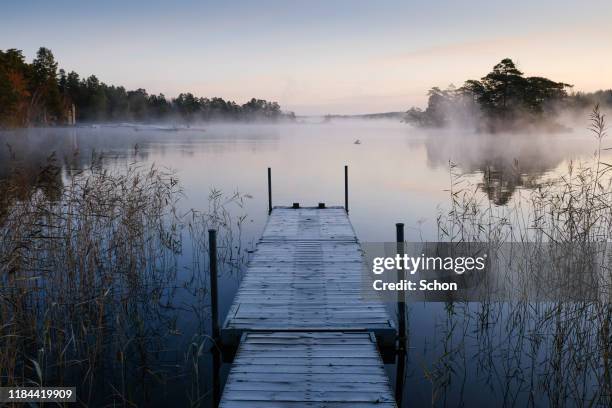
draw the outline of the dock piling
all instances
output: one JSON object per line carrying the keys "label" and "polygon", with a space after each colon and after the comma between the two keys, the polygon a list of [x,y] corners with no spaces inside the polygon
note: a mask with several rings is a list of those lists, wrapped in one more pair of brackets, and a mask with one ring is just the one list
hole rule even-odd
{"label": "dock piling", "polygon": [[344,180],[345,200],[345,210],[348,214],[349,210],[348,201],[348,165],[345,165],[344,168]]}
{"label": "dock piling", "polygon": [[[406,340],[407,342],[405,307],[405,293],[402,291],[398,291],[398,302],[397,306],[398,310],[398,333],[399,335],[397,353],[396,372],[396,376],[395,397],[397,405],[401,406],[403,397],[404,381],[406,358]],[[405,239],[404,232],[404,223],[396,223],[396,232],[397,254],[403,257],[404,251],[404,243]],[[404,281],[405,276],[405,272],[402,268],[398,268],[398,282]]]}
{"label": "dock piling", "polygon": [[220,338],[220,334],[218,318],[218,299],[217,276],[217,231],[214,229],[209,229],[209,265],[211,300],[211,310],[212,332],[212,337],[217,342]]}
{"label": "dock piling", "polygon": [[[405,293],[402,291],[398,291],[398,316],[399,344],[402,348],[406,338],[405,302]],[[398,255],[403,256],[404,252],[404,223],[396,223],[396,231],[397,253]],[[404,281],[405,277],[405,272],[402,268],[398,268],[398,282]]]}
{"label": "dock piling", "polygon": [[272,211],[272,192],[271,169],[272,168],[268,167],[267,175],[268,177],[268,209],[270,215]]}

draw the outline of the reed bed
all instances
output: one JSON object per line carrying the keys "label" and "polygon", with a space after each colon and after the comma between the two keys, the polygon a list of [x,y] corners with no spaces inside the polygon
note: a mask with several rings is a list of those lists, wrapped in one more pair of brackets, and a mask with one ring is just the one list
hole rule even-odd
{"label": "reed bed", "polygon": [[[175,174],[168,170],[135,162],[119,168],[105,163],[104,157],[95,155],[87,169],[62,172],[53,156],[39,174],[36,187],[24,191],[18,173],[4,185],[6,197],[0,217],[0,386],[78,386],[78,397],[82,405],[146,405],[158,387],[177,379],[192,378],[195,384],[188,397],[197,407],[207,393],[206,379],[199,377],[200,366],[211,341],[207,335],[210,322],[206,230],[213,227],[219,231],[220,265],[224,271],[241,269],[246,254],[241,249],[240,234],[243,217],[232,217],[229,207],[241,208],[244,197],[238,193],[228,197],[215,190],[211,192],[208,210],[179,212],[183,191]],[[195,330],[185,328],[185,321],[194,322]],[[184,332],[194,333],[185,340]]]}
{"label": "reed bed", "polygon": [[[437,322],[435,348],[438,358],[425,368],[425,376],[431,384],[431,402],[433,406],[462,405],[470,382],[485,384],[488,394],[495,395],[499,406],[612,407],[612,344],[611,261],[609,253],[604,253],[598,266],[600,295],[597,299],[581,301],[560,300],[556,301],[519,300],[447,303]],[[606,249],[612,240],[612,164],[602,161],[607,133],[605,117],[596,106],[592,113],[590,131],[594,137],[595,153],[591,161],[578,163],[570,162],[566,172],[530,191],[521,190],[509,206],[499,207],[491,205],[481,185],[468,184],[455,164],[450,165],[451,187],[450,191],[451,203],[447,211],[441,211],[438,218],[439,238],[455,242],[487,242],[493,247],[506,243],[533,248],[555,247],[560,252],[572,247],[588,257],[587,249],[595,243]]]}

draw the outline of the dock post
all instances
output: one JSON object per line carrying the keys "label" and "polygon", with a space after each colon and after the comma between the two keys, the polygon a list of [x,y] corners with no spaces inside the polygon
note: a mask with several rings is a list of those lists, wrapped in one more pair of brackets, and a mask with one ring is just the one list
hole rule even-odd
{"label": "dock post", "polygon": [[213,390],[212,396],[213,402],[213,406],[218,407],[221,397],[220,377],[221,357],[221,350],[217,347],[213,346],[211,349],[213,367],[212,380],[212,386]]}
{"label": "dock post", "polygon": [[[407,350],[406,343],[407,339],[406,328],[405,303],[405,293],[402,291],[398,291],[398,323],[399,336],[397,353],[396,372],[395,398],[398,406],[402,405],[404,386],[404,381]],[[404,234],[404,223],[396,223],[396,232],[397,254],[403,257],[404,251],[404,243],[405,239]],[[405,276],[405,272],[403,268],[398,268],[398,282],[404,280]]]}
{"label": "dock post", "polygon": [[405,369],[407,362],[407,348],[401,347],[397,350],[396,371],[395,396],[397,406],[401,408],[403,398],[405,382]]}
{"label": "dock post", "polygon": [[272,211],[272,193],[271,174],[271,169],[269,166],[267,171],[268,175],[268,199],[269,203],[268,207],[269,213],[270,215]]}
{"label": "dock post", "polygon": [[345,165],[344,168],[344,176],[345,204],[345,210],[348,214],[349,210],[348,201],[348,165]]}
{"label": "dock post", "polygon": [[212,336],[215,342],[219,340],[220,336],[218,318],[218,310],[217,265],[217,231],[214,229],[209,229],[209,266],[210,264],[209,272],[210,276],[211,306]]}
{"label": "dock post", "polygon": [[218,293],[217,276],[218,272],[217,263],[217,231],[214,229],[209,229],[209,263],[211,310],[212,334],[213,341],[217,344],[213,345],[211,349],[213,367],[212,380],[212,397],[214,406],[218,406],[221,394],[220,381],[220,362],[221,360],[219,342],[220,342],[220,333],[218,319]]}
{"label": "dock post", "polygon": [[[405,343],[406,337],[406,330],[405,307],[405,293],[402,291],[398,291],[398,317],[399,341],[400,348]],[[403,257],[404,251],[404,223],[396,223],[396,232],[397,254]],[[404,281],[405,277],[405,272],[402,268],[398,268],[398,282]]]}

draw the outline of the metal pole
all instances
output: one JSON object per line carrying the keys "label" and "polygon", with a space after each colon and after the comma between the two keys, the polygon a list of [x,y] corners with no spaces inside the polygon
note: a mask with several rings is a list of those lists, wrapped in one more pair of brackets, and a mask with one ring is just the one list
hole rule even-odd
{"label": "metal pole", "polygon": [[[406,359],[406,343],[407,339],[406,330],[405,301],[405,293],[402,291],[398,291],[398,307],[399,337],[397,355],[395,396],[397,405],[401,407],[403,396]],[[405,239],[404,234],[404,223],[396,223],[396,232],[397,254],[403,257],[404,253],[404,243]],[[405,279],[405,272],[403,268],[398,268],[398,283]]]}
{"label": "metal pole", "polygon": [[398,407],[402,407],[403,393],[404,393],[405,377],[406,357],[407,353],[405,349],[401,348],[397,352],[396,373],[395,398]]}
{"label": "metal pole", "polygon": [[212,375],[213,389],[213,407],[219,407],[221,393],[220,380],[221,355],[219,347],[212,346],[211,350],[213,361],[213,371]]}
{"label": "metal pole", "polygon": [[403,243],[404,241],[404,224],[402,223],[396,223],[396,242],[399,243]]}
{"label": "metal pole", "polygon": [[211,310],[212,332],[212,336],[215,341],[218,341],[219,337],[218,310],[217,273],[217,237],[216,235],[217,231],[213,229],[209,229],[209,265],[211,300]]}
{"label": "metal pole", "polygon": [[[406,337],[405,303],[405,293],[402,291],[398,291],[398,313],[399,331],[400,347],[403,347]],[[404,253],[404,223],[396,223],[396,232],[397,254],[403,257]],[[404,281],[405,277],[405,272],[403,268],[398,268],[398,282]]]}
{"label": "metal pole", "polygon": [[344,170],[345,198],[345,210],[348,214],[349,210],[348,201],[348,165],[346,165],[344,166]]}
{"label": "metal pole", "polygon": [[271,169],[272,168],[268,167],[268,193],[269,207],[268,205],[269,214],[271,214],[272,210],[272,192]]}

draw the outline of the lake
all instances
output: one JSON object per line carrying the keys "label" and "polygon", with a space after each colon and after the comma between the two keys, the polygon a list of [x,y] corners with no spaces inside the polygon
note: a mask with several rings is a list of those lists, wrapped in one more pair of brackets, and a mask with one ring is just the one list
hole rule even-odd
{"label": "lake", "polygon": [[[262,232],[267,216],[267,168],[272,167],[273,205],[290,205],[293,201],[309,207],[323,201],[328,205],[344,205],[344,166],[349,165],[349,196],[350,218],[361,242],[394,241],[396,222],[406,223],[406,241],[438,240],[438,216],[449,207],[451,188],[477,190],[484,199],[480,204],[495,207],[512,205],[526,197],[543,182],[556,178],[563,173],[571,161],[591,160],[597,143],[586,129],[588,123],[576,126],[574,131],[556,135],[520,134],[483,135],[457,130],[423,131],[397,122],[340,120],[328,123],[312,119],[309,123],[278,125],[255,124],[217,125],[179,129],[148,126],[106,126],[20,130],[0,133],[0,183],[12,176],[14,167],[24,167],[24,183],[37,184],[35,174],[53,152],[64,179],[71,169],[88,167],[93,152],[103,153],[105,165],[117,169],[134,162],[165,167],[175,172],[184,190],[184,197],[179,204],[181,211],[208,208],[210,191],[215,188],[228,196],[238,191],[245,198],[243,207],[230,204],[229,209],[235,216],[246,216],[241,228],[240,247],[251,248]],[[551,405],[555,394],[563,391],[566,404],[572,406],[580,398],[587,399],[594,394],[591,374],[585,374],[581,390],[572,395],[570,384],[560,392],[562,381],[556,383],[538,371],[537,364],[548,351],[523,352],[507,319],[514,314],[500,306],[489,333],[482,329],[483,306],[478,304],[456,305],[453,310],[443,303],[416,303],[409,307],[409,352],[407,357],[404,406],[490,406],[491,401],[507,405]],[[157,384],[154,373],[164,371],[168,377],[142,395],[134,391],[134,401],[161,406],[172,401],[193,402],[183,389],[194,386],[191,378],[174,373],[174,367],[185,364],[186,352],[195,332],[207,326],[193,321],[189,309],[203,304],[191,302],[192,296],[179,288],[174,299],[177,330],[170,340],[164,339],[150,364],[151,384]],[[220,282],[220,309],[222,322],[232,301],[244,269],[243,265],[233,271],[223,270]],[[211,406],[212,361],[203,355],[197,365],[201,371],[195,383],[202,406]],[[187,244],[179,259],[177,282],[183,283],[180,271],[189,266],[192,254]],[[112,389],[99,378],[92,386],[93,393],[113,393]],[[395,383],[395,364],[387,365],[390,380]],[[228,367],[223,365],[221,380],[226,376]],[[105,396],[97,396],[93,401],[108,401]],[[140,382],[138,377],[128,377],[126,381]]]}

